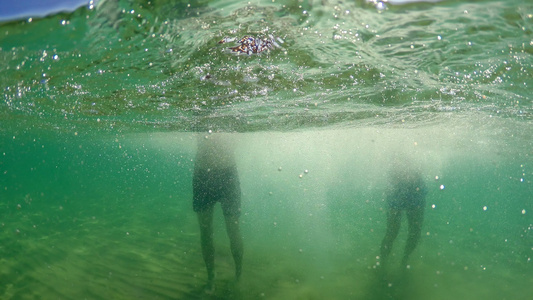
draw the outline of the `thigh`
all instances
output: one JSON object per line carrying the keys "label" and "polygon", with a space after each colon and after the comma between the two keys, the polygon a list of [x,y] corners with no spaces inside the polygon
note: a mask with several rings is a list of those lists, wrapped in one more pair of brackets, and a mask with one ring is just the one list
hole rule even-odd
{"label": "thigh", "polygon": [[223,212],[225,216],[239,216],[241,209],[241,192],[239,179],[237,171],[235,168],[226,170],[224,185],[221,191],[221,196],[220,200]]}
{"label": "thigh", "polygon": [[411,230],[419,230],[421,229],[424,217],[424,210],[425,208],[423,203],[419,203],[418,205],[410,207],[410,209],[406,210],[406,212],[408,220],[408,224]]}
{"label": "thigh", "polygon": [[206,170],[195,170],[193,178],[193,210],[198,213],[212,208],[216,202],[216,193],[213,192],[212,185],[212,180],[208,171]]}

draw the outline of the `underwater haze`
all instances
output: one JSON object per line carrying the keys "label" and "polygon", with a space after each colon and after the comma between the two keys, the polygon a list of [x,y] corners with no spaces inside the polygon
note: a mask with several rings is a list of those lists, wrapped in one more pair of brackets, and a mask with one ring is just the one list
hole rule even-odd
{"label": "underwater haze", "polygon": [[[0,22],[0,203],[0,299],[443,299],[529,299],[533,293],[533,76],[533,2],[517,0],[443,1],[307,1],[287,0],[149,1],[103,0],[66,12]],[[192,205],[192,182],[198,139],[218,133],[233,137],[242,194],[241,228],[244,244],[243,274],[239,284],[233,282],[234,265],[219,204],[215,210],[216,292],[209,296],[203,291],[207,276],[200,245],[200,229]],[[387,228],[387,191],[398,160],[418,170],[427,188],[422,236],[406,267],[400,263],[408,234],[405,218],[385,269],[379,249]],[[245,35],[272,41],[272,47],[260,53],[240,53],[232,50]]]}

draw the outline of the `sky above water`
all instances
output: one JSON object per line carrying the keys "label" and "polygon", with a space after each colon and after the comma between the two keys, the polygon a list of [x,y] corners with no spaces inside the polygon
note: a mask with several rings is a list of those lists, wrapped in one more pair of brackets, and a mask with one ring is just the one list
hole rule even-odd
{"label": "sky above water", "polygon": [[91,0],[21,0],[17,1],[9,0],[0,0],[0,21],[6,21],[19,19],[33,17],[43,17],[52,14],[62,12],[70,12],[84,5],[88,5]]}

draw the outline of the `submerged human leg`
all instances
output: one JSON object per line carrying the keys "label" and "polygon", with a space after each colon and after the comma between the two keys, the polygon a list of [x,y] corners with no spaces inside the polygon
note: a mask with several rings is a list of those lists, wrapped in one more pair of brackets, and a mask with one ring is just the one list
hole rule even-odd
{"label": "submerged human leg", "polygon": [[230,241],[230,245],[235,265],[235,275],[236,281],[240,279],[242,272],[243,248],[242,236],[240,232],[239,215],[229,215],[225,217],[226,227],[228,236]]}
{"label": "submerged human leg", "polygon": [[395,240],[398,235],[401,223],[401,211],[394,209],[390,209],[387,213],[387,226],[386,233],[382,241],[381,248],[381,259],[383,263],[388,257],[392,249],[393,244]]}
{"label": "submerged human leg", "polygon": [[200,227],[201,239],[201,245],[203,258],[206,266],[207,274],[207,281],[206,292],[214,292],[215,286],[215,267],[214,258],[215,252],[213,238],[213,208],[212,206],[202,211],[197,213]]}
{"label": "submerged human leg", "polygon": [[424,214],[424,208],[421,206],[407,212],[408,224],[408,236],[405,247],[404,254],[402,261],[402,265],[407,265],[408,258],[417,246],[420,238]]}

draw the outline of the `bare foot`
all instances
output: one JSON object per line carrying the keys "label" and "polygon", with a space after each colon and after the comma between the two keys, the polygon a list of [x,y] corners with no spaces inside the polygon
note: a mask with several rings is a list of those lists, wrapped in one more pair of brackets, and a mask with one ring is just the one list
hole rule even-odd
{"label": "bare foot", "polygon": [[209,295],[213,295],[214,294],[216,289],[215,280],[213,279],[210,280],[209,279],[204,290],[205,293]]}

